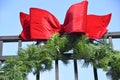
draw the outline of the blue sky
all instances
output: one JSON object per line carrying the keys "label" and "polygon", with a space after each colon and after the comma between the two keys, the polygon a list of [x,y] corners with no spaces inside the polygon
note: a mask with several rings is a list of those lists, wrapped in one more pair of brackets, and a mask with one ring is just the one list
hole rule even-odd
{"label": "blue sky", "polygon": [[[81,0],[0,0],[0,36],[17,35],[19,35],[22,29],[19,19],[19,14],[21,11],[27,13],[29,13],[29,9],[32,7],[42,8],[43,9],[47,10],[56,16],[58,20],[59,20],[61,24],[64,22],[64,19],[66,12],[71,5],[78,2],[83,1]],[[108,26],[108,31],[110,32],[114,32],[119,31],[120,33],[120,20],[119,22],[120,16],[120,0],[87,0],[89,1],[88,8],[88,14],[93,14],[102,15],[110,13],[112,13],[112,17],[109,25]],[[72,61],[69,62],[71,63],[66,66],[60,62],[60,70],[61,68],[60,75],[60,80],[73,80],[73,65]],[[93,76],[92,67],[90,66],[87,68],[82,68],[81,65],[83,63],[78,61],[79,65],[79,80],[93,80]],[[12,55],[16,54],[16,51],[13,50],[17,50],[15,46],[16,46],[16,43],[10,44],[6,43],[4,48],[3,55]],[[53,70],[49,72],[45,72],[41,74],[41,80],[55,80],[54,77],[54,68]],[[98,70],[100,80],[110,80],[106,78],[105,74],[102,70]],[[116,39],[118,40],[114,40],[114,49],[116,49],[120,50],[120,48],[117,46],[120,45],[120,39]],[[28,76],[29,80],[35,80],[34,76],[31,74]],[[11,54],[7,54],[6,52],[10,51],[8,50],[10,49]],[[25,46],[26,44],[25,42],[25,44],[23,43]],[[12,48],[11,46],[12,44]]]}

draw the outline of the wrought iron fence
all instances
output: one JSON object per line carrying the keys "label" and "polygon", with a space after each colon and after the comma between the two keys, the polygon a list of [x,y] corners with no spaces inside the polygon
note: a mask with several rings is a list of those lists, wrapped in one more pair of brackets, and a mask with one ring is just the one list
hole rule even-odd
{"label": "wrought iron fence", "polygon": [[[3,43],[7,43],[16,42],[18,43],[18,49],[22,47],[22,43],[25,42],[29,42],[31,41],[26,41],[22,40],[17,36],[0,36],[0,61],[3,62],[7,59],[5,58],[9,56],[3,56]],[[108,39],[111,44],[113,44],[112,39],[115,39],[120,38],[120,32],[109,32],[106,34],[108,37]],[[77,60],[73,60],[74,66],[74,80],[78,80],[78,76],[79,78],[78,73],[78,67]],[[59,80],[59,60],[55,60],[55,80]],[[94,80],[98,80],[98,75],[97,70],[94,66],[93,68]],[[72,59],[71,54],[65,54],[67,55],[63,55],[67,57],[65,58]],[[37,74],[36,76],[36,80],[40,80],[40,74]]]}

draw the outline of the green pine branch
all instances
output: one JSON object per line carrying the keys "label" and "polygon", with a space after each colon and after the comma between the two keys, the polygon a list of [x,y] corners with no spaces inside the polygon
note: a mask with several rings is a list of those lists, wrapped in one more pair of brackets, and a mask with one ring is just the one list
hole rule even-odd
{"label": "green pine branch", "polygon": [[27,74],[31,72],[34,74],[36,74],[40,72],[41,71],[51,70],[52,68],[52,61],[56,59],[60,59],[66,64],[68,64],[68,60],[63,56],[65,51],[66,52],[70,50],[73,50],[73,54],[72,55],[73,59],[84,60],[84,62],[83,66],[87,66],[90,64],[97,68],[100,68],[107,72],[107,76],[110,76],[112,80],[116,80],[120,79],[120,58],[120,51],[117,51],[112,49],[110,44],[106,42],[106,38],[101,41],[95,42],[94,40],[90,40],[89,38],[84,35],[82,35],[82,36],[75,33],[71,34],[68,34],[66,33],[62,35],[60,35],[57,33],[54,35],[48,40],[44,46],[37,45],[33,44],[27,46],[27,48],[23,48],[18,51],[18,56],[16,57],[8,57],[3,66],[0,66],[0,71],[4,72],[2,73],[0,73],[0,79],[5,80],[27,80]]}

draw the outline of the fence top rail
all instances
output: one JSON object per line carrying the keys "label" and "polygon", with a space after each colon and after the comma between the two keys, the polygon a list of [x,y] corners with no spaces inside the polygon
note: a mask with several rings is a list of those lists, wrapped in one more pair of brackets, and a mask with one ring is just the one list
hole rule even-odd
{"label": "fence top rail", "polygon": [[[0,36],[0,41],[5,42],[18,42],[20,40],[23,42],[30,42],[28,40],[26,41],[19,38],[19,36]],[[106,35],[109,37],[116,38],[120,38],[120,32],[107,32],[109,33],[105,34]],[[6,58],[7,57],[9,56],[0,56],[0,61],[4,61]],[[71,54],[67,55],[69,54],[63,56],[66,56],[68,58],[69,56],[69,59],[73,59],[72,58]]]}
{"label": "fence top rail", "polygon": [[106,35],[109,37],[116,38],[120,38],[120,32],[108,32]]}
{"label": "fence top rail", "polygon": [[[18,42],[18,40],[22,40],[23,42],[27,42],[26,41],[19,38],[19,36],[15,35],[17,36],[0,36],[0,41],[7,42]],[[108,32],[106,35],[109,37],[116,38],[120,38],[120,32]],[[28,41],[28,40],[27,39],[27,41]]]}

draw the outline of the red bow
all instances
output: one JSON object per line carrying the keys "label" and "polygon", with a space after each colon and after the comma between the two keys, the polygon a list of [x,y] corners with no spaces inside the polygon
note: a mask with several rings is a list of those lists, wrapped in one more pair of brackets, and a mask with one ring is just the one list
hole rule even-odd
{"label": "red bow", "polygon": [[49,12],[45,10],[36,8],[30,8],[30,14],[26,14],[22,12],[20,12],[20,18],[21,24],[23,28],[23,30],[19,36],[21,38],[25,40],[48,40],[51,36],[57,32],[60,33],[65,33],[63,32],[70,33],[77,33],[81,34],[82,33],[86,34],[89,38],[94,39],[98,39],[103,37],[103,36],[107,31],[107,29],[106,28],[109,23],[111,18],[111,14],[104,15],[100,16],[96,15],[87,15],[87,8],[88,2],[86,1],[81,2],[76,4],[73,4],[68,10],[66,14],[66,18],[65,19],[64,24],[60,25],[59,21],[56,18],[56,17]]}

